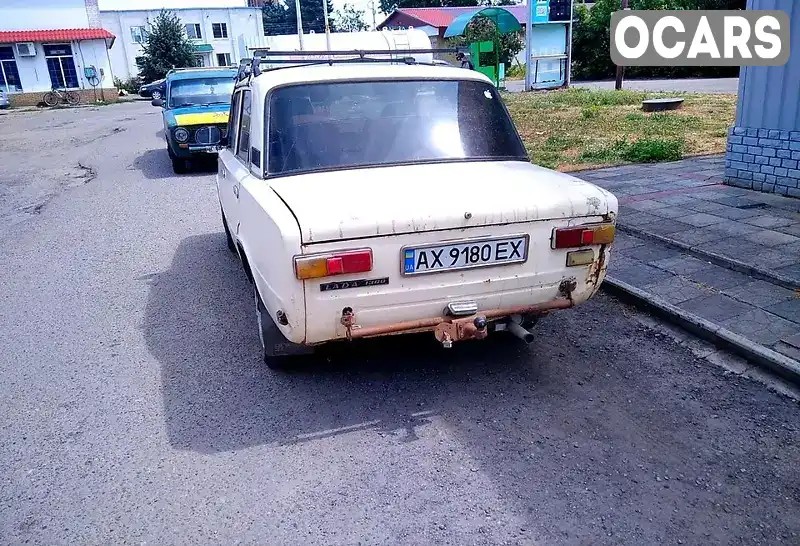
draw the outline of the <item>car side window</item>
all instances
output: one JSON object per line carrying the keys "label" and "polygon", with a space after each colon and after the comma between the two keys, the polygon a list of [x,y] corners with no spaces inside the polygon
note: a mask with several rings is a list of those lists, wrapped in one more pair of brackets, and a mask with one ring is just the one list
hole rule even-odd
{"label": "car side window", "polygon": [[231,111],[228,122],[228,127],[227,131],[228,133],[227,148],[234,154],[236,150],[236,145],[239,123],[241,99],[242,93],[238,92],[234,94],[231,105]]}
{"label": "car side window", "polygon": [[247,164],[249,160],[250,142],[249,138],[250,134],[251,95],[251,90],[245,90],[241,95],[241,99],[242,105],[240,117],[237,144],[237,156]]}

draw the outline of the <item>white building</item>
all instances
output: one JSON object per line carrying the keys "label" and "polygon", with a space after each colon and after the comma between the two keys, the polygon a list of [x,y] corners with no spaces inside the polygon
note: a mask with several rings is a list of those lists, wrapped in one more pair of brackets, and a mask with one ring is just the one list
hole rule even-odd
{"label": "white building", "polygon": [[[239,46],[243,38],[248,41],[262,37],[264,33],[262,12],[261,8],[236,7],[177,8],[168,8],[183,22],[187,34],[195,44],[198,64],[202,66],[236,66],[244,55]],[[118,37],[110,50],[111,62],[117,77],[126,79],[138,75],[136,60],[141,54],[143,42],[150,23],[158,16],[160,9],[101,9],[100,16],[102,26]],[[103,7],[118,0],[104,0]],[[169,6],[168,2],[159,4]]]}
{"label": "white building", "polygon": [[102,100],[117,100],[108,48],[115,42],[115,36],[101,27],[97,0],[2,0],[0,8],[0,88],[8,92],[12,105],[36,104],[42,100],[43,94],[55,87],[80,91],[83,101]]}

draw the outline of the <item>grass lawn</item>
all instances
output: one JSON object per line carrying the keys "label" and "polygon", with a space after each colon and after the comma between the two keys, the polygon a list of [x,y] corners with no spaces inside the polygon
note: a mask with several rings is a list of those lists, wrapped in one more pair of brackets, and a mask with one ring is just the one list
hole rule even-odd
{"label": "grass lawn", "polygon": [[[534,163],[563,171],[567,171],[632,162],[670,161],[693,155],[724,152],[728,127],[735,121],[736,95],[685,93],[654,93],[631,91],[614,91],[573,88],[548,92],[504,93],[503,97]],[[641,111],[641,100],[668,96],[678,96],[686,98],[682,108],[676,111],[660,113],[645,113]]]}

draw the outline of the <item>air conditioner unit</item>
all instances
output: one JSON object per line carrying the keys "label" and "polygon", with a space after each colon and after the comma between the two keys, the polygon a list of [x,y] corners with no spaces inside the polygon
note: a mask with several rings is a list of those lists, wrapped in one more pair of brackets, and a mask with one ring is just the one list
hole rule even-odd
{"label": "air conditioner unit", "polygon": [[17,52],[20,57],[32,57],[36,56],[36,50],[34,42],[27,42],[23,43],[16,43]]}

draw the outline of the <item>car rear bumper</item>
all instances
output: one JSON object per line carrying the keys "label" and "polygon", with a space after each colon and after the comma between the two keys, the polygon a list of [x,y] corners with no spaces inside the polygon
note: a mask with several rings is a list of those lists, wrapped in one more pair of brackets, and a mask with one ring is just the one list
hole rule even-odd
{"label": "car rear bumper", "polygon": [[[480,316],[490,323],[494,321],[505,322],[508,317],[539,315],[581,304],[593,296],[605,277],[605,265],[595,261],[591,266],[542,274],[516,282],[493,282],[494,288],[489,288],[489,284],[467,282],[457,287],[449,287],[447,296],[424,297],[398,304],[387,300],[368,303],[366,294],[351,298],[344,294],[338,295],[335,301],[324,307],[326,314],[317,312],[307,318],[305,342],[309,344],[323,343],[339,339],[350,339],[430,331],[437,332],[447,323],[455,322],[446,313],[447,305],[454,302],[471,302],[477,306],[478,312],[467,318],[469,322]],[[352,312],[353,318],[343,320],[346,308]],[[597,267],[603,268],[598,272],[594,272]],[[498,287],[505,284],[504,290]],[[307,294],[312,290],[306,287]]]}
{"label": "car rear bumper", "polygon": [[[545,314],[553,310],[566,309],[575,305],[568,293],[559,298],[546,302],[514,307],[489,309],[468,316],[456,318],[440,317],[386,324],[379,326],[361,328],[357,327],[357,319],[354,314],[343,315],[342,322],[346,329],[348,339],[368,338],[403,333],[430,331],[438,332],[447,329],[449,325],[469,324],[480,318],[489,321],[520,315],[524,316]],[[484,337],[471,329],[455,328],[453,332],[464,332],[451,336],[451,342],[457,340]]]}

